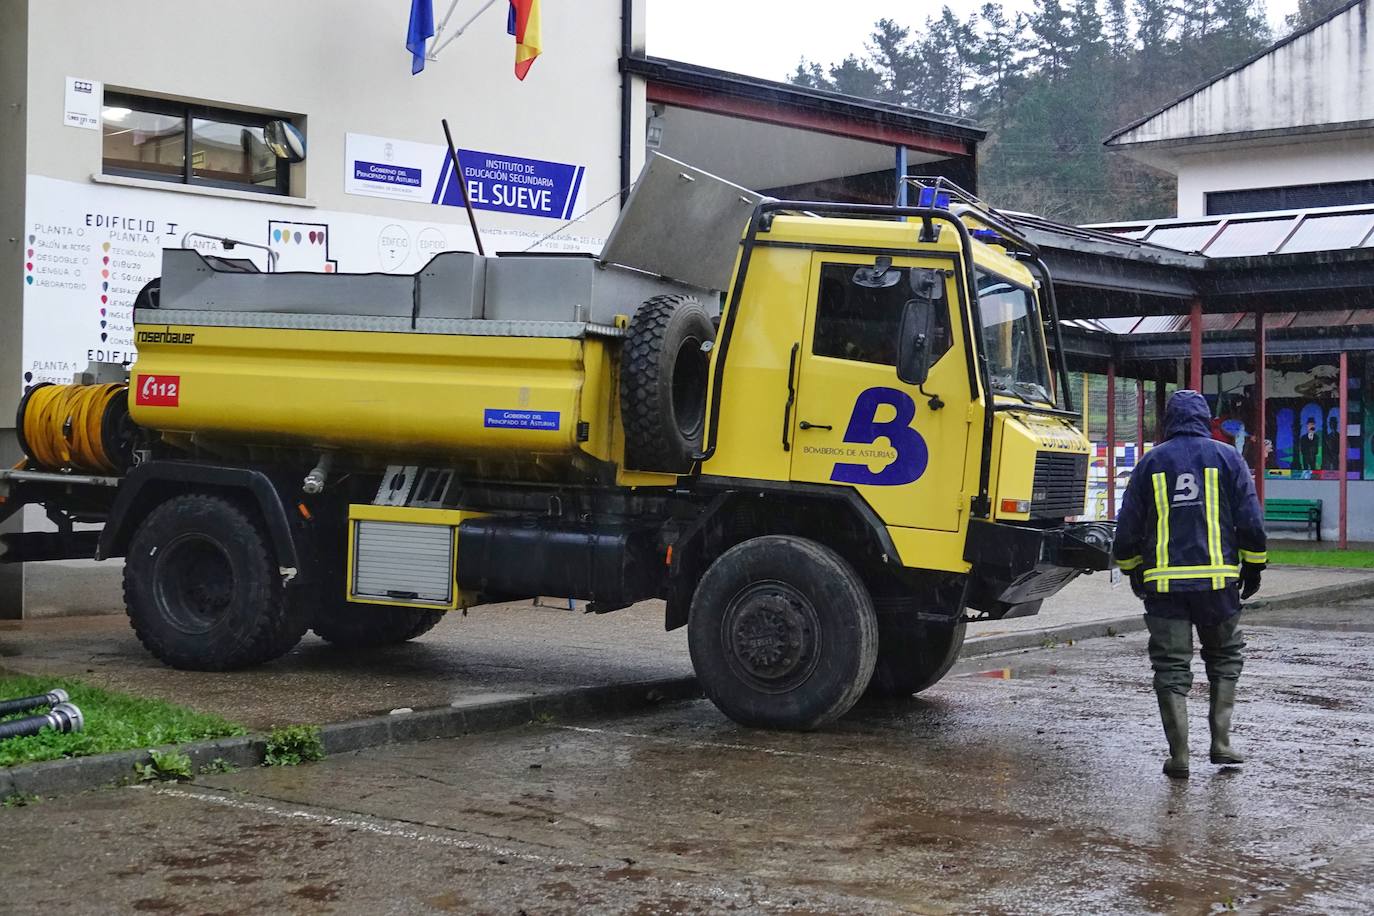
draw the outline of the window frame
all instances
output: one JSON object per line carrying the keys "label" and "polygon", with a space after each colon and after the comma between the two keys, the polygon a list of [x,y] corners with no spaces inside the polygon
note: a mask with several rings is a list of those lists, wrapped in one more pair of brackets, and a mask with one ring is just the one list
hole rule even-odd
{"label": "window frame", "polygon": [[[193,187],[208,187],[274,196],[290,196],[290,161],[277,156],[276,181],[274,185],[264,185],[202,177],[195,174],[194,159],[194,120],[199,119],[221,121],[249,128],[262,128],[272,120],[292,120],[279,116],[142,95],[124,90],[106,90],[102,102],[102,141],[101,174],[141,179]],[[124,107],[137,111],[180,118],[183,124],[183,167],[179,176],[131,167],[109,166],[104,157],[103,109],[109,107]]]}
{"label": "window frame", "polygon": [[[1050,396],[1049,405],[1055,407],[1059,402],[1059,393],[1056,389],[1056,376],[1053,359],[1050,355],[1044,317],[1041,312],[1041,303],[1034,287],[1020,283],[992,269],[974,264],[972,272],[974,290],[982,300],[980,281],[984,278],[992,278],[1027,295],[1027,320],[1036,338],[1037,350],[1041,358],[1047,384],[1042,386]],[[980,343],[986,355],[987,347],[986,334],[989,326],[982,320],[980,307],[980,333],[985,337]],[[1009,393],[990,389],[990,394],[1016,398],[1029,402],[1017,392]],[[991,381],[991,368],[989,359],[989,384]],[[1016,380],[1013,373],[1013,385]]]}
{"label": "window frame", "polygon": [[[814,316],[811,321],[811,356],[826,359],[834,359],[871,366],[890,367],[895,373],[898,355],[894,350],[893,361],[888,362],[835,353],[820,352],[817,348],[821,341],[822,312],[825,294],[824,284],[826,271],[837,268],[848,269],[852,277],[852,270],[872,266],[872,262],[856,262],[833,260],[822,260],[817,275],[817,285]],[[932,365],[953,349],[954,325],[949,302],[942,298],[944,310],[941,314],[945,348],[931,361]],[[893,263],[892,268],[902,271],[903,277],[899,285],[904,291],[903,305],[913,297],[908,284],[909,270],[926,268],[925,264]],[[898,307],[892,326],[892,338],[896,347],[901,323],[902,307]]]}

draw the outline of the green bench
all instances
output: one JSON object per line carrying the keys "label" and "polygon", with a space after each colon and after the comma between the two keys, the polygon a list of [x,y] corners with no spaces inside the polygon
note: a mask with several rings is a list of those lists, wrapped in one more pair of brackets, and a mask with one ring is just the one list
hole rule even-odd
{"label": "green bench", "polygon": [[1294,523],[1301,525],[1314,535],[1317,541],[1321,541],[1321,531],[1322,501],[1318,500],[1284,499],[1266,499],[1264,503],[1264,522]]}

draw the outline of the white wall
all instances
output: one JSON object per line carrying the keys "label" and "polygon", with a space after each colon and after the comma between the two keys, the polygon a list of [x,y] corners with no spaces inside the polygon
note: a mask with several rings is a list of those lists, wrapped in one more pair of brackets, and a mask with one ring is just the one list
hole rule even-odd
{"label": "white wall", "polygon": [[1246,145],[1204,146],[1188,152],[1173,151],[1171,170],[1177,173],[1178,216],[1183,219],[1206,216],[1206,193],[1211,192],[1357,180],[1374,179],[1374,133],[1362,131],[1328,137],[1293,138],[1292,142]]}
{"label": "white wall", "polygon": [[[1270,478],[1265,481],[1265,499],[1291,499],[1322,500],[1322,538],[1334,541],[1339,537],[1339,482],[1332,480],[1287,480]],[[1348,486],[1348,538],[1353,541],[1374,541],[1374,481],[1349,481]],[[1305,536],[1303,530],[1291,525],[1270,528],[1270,538],[1301,538]]]}

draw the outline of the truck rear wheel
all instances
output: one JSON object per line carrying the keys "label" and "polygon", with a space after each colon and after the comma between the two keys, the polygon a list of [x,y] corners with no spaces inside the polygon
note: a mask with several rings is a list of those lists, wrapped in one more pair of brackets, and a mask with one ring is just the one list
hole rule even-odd
{"label": "truck rear wheel", "polygon": [[371,648],[397,644],[419,637],[434,627],[444,616],[443,612],[406,608],[395,608],[351,603],[341,600],[317,609],[311,628],[317,635],[336,646],[343,648]]}
{"label": "truck rear wheel", "polygon": [[137,638],[158,659],[171,667],[190,670],[220,671],[257,665],[279,657],[297,644],[306,630],[306,613],[287,594],[262,529],[250,515],[229,500],[214,496],[185,494],[166,501],[149,513],[134,533],[127,552],[124,579],[126,609]]}
{"label": "truck rear wheel", "polygon": [[962,620],[952,626],[926,623],[881,628],[877,662],[868,691],[869,696],[887,698],[909,697],[932,686],[944,677],[958,659],[964,641],[967,624]]}
{"label": "truck rear wheel", "polygon": [[705,571],[693,599],[689,622],[689,646],[693,664],[706,696],[731,719],[749,726],[804,730],[817,728],[838,719],[854,705],[870,681],[878,650],[877,620],[871,598],[854,568],[834,551],[813,541],[790,536],[765,536],[746,541],[725,552]]}
{"label": "truck rear wheel", "polygon": [[714,339],[715,329],[704,307],[691,296],[667,295],[650,298],[637,310],[630,323],[623,346],[620,373],[620,401],[625,440],[626,465],[631,469],[682,473],[690,469],[695,454],[700,450],[705,419],[709,358],[701,345]]}

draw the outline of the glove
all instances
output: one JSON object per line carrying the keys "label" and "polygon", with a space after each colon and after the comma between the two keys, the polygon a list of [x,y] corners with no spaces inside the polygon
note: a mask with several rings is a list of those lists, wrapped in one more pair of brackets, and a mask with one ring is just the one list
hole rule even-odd
{"label": "glove", "polygon": [[1261,584],[1261,578],[1264,567],[1257,564],[1243,563],[1241,569],[1241,600],[1247,600],[1259,591]]}
{"label": "glove", "polygon": [[1148,596],[1145,587],[1144,571],[1143,567],[1138,567],[1130,571],[1128,575],[1132,591],[1136,597],[1143,600]]}

